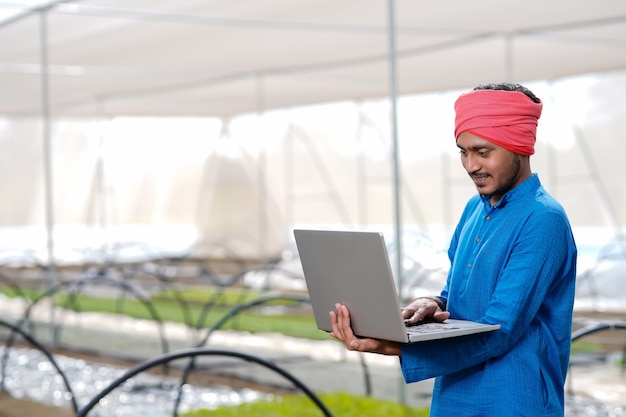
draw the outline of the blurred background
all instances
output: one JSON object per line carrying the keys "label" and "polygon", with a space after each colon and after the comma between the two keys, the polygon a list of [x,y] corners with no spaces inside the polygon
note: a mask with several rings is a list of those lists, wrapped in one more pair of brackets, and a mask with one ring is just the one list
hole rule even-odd
{"label": "blurred background", "polygon": [[47,262],[73,262],[88,254],[106,256],[116,244],[142,243],[151,254],[192,253],[222,257],[225,248],[244,258],[262,259],[276,256],[291,246],[293,226],[381,229],[393,233],[396,222],[409,237],[416,235],[432,240],[436,250],[442,250],[467,198],[475,192],[460,166],[452,134],[454,115],[452,105],[458,94],[486,82],[512,81],[527,84],[545,103],[532,165],[546,186],[567,208],[581,248],[581,271],[588,268],[602,246],[621,235],[626,217],[622,158],[626,145],[619,137],[626,110],[625,6],[618,1],[559,3],[530,2],[505,12],[498,2],[456,3],[452,6],[396,1],[393,20],[386,2],[298,2],[298,6],[279,1],[122,1],[27,1],[2,3],[0,29],[0,199],[0,244],[4,251],[27,251]]}
{"label": "blurred background", "polygon": [[579,250],[576,309],[587,314],[603,312],[622,318],[626,304],[626,237],[626,192],[623,129],[626,113],[626,6],[622,0],[574,1],[466,1],[296,0],[132,0],[22,1],[0,2],[0,265],[6,275],[20,282],[28,278],[50,287],[115,264],[157,272],[168,279],[207,276],[206,285],[234,284],[255,289],[306,292],[292,234],[294,227],[375,230],[385,232],[404,298],[438,292],[446,277],[448,239],[466,201],[476,191],[461,166],[453,137],[454,99],[479,84],[505,81],[526,84],[544,103],[535,155],[530,160],[547,190],[563,204],[571,220]]}
{"label": "blurred background", "polygon": [[[406,234],[408,252],[414,239],[432,241],[434,251],[445,250],[449,236],[467,198],[476,192],[459,164],[453,138],[453,102],[459,94],[485,82],[518,81],[532,89],[545,103],[532,167],[569,213],[581,251],[581,272],[591,267],[601,248],[621,236],[626,219],[623,159],[626,143],[619,138],[626,111],[625,6],[619,1],[584,3],[535,2],[509,5],[512,12],[500,12],[493,2],[440,4],[398,0],[391,20],[388,4],[382,1],[285,3],[280,1],[105,1],[30,1],[2,3],[0,29],[0,199],[0,245],[4,252],[28,252],[48,263],[80,262],[83,256],[108,256],[115,247],[142,244],[150,255],[188,254],[222,257],[227,250],[249,260],[273,258],[292,246],[292,227],[372,228],[386,231],[393,242],[397,229]],[[422,261],[438,265],[440,259]]]}

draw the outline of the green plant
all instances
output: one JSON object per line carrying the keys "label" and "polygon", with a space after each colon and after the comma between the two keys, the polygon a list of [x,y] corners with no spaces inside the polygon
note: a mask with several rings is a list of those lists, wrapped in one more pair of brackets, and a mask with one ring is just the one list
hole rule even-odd
{"label": "green plant", "polygon": [[[186,413],[181,417],[229,417],[248,416],[271,417],[318,417],[323,415],[322,411],[307,397],[303,395],[291,395],[276,398],[272,400],[257,401],[234,406],[227,406],[212,410],[200,409]],[[429,409],[406,406],[391,401],[378,399],[370,397],[364,397],[342,392],[318,395],[320,399],[328,409],[333,416],[344,417],[362,417],[363,415],[393,417],[426,417],[429,413]]]}
{"label": "green plant", "polygon": [[[280,333],[288,336],[321,340],[327,340],[331,338],[325,333],[317,329],[314,318],[310,316],[293,314],[267,315],[251,310],[244,310],[226,322],[220,329],[267,333]],[[151,313],[142,302],[129,295],[121,299],[80,294],[70,295],[66,293],[59,293],[54,296],[55,304],[60,307],[77,311],[86,311],[106,313],[121,314],[140,319],[154,319]],[[240,303],[249,301],[258,297],[261,293],[253,292],[243,292],[237,289],[232,289],[219,294],[220,303],[210,308],[203,322],[203,327],[208,328],[221,319],[233,308]],[[186,323],[186,318],[182,307],[171,292],[161,292],[155,297],[151,297],[150,302],[161,321]],[[188,304],[188,312],[192,324],[196,324],[201,314],[205,302],[213,294],[210,290],[206,289],[201,291],[191,291],[180,294],[184,300],[189,296],[195,301]],[[41,296],[44,292],[25,289],[25,292],[31,301]],[[0,287],[0,291],[9,297],[17,297],[10,289]]]}

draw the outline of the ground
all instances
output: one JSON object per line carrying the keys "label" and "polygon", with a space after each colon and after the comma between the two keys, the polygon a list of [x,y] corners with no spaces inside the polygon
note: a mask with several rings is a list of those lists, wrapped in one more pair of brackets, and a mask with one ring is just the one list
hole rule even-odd
{"label": "ground", "polygon": [[62,409],[58,407],[49,406],[25,400],[15,399],[5,393],[0,393],[0,417],[28,417],[32,416],[59,417],[70,417],[75,415],[71,409]]}

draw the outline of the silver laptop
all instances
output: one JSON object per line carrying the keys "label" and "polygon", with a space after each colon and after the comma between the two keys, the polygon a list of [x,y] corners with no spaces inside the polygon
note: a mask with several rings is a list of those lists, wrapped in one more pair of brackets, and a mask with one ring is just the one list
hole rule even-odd
{"label": "silver laptop", "polygon": [[499,324],[492,325],[462,320],[449,319],[442,323],[427,323],[414,326],[406,326],[401,314],[399,302],[383,234],[378,232],[353,231],[311,230],[295,229],[294,234],[316,322],[319,329],[329,332],[333,329],[330,323],[329,312],[335,310],[335,303],[345,304],[349,309],[353,331],[357,336],[375,338],[408,343],[453,337],[496,330],[500,328]]}

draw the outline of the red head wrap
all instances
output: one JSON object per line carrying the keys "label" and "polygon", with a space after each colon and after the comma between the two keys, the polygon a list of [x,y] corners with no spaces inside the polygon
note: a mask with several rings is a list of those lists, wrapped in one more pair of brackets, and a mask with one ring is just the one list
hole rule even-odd
{"label": "red head wrap", "polygon": [[456,118],[455,123],[455,140],[461,132],[467,131],[473,134],[511,151],[523,155],[533,155],[537,125],[542,109],[542,103],[536,103],[522,92],[501,90],[477,90],[461,95],[455,103]]}

